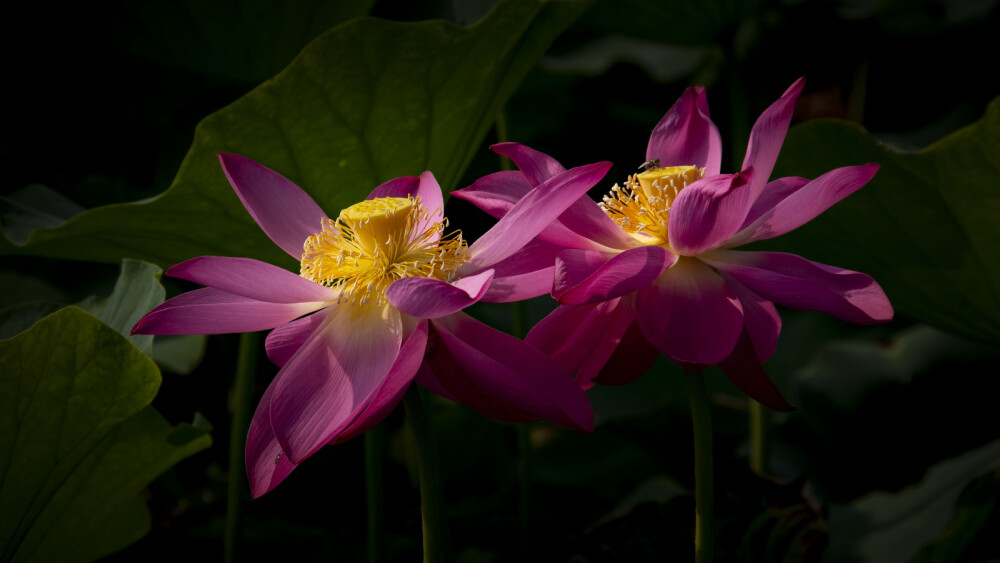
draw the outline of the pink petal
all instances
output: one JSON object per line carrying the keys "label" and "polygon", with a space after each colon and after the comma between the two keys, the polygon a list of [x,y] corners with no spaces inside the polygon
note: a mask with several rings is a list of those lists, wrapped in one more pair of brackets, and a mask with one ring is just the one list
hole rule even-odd
{"label": "pink petal", "polygon": [[172,266],[166,270],[165,274],[172,277],[183,279],[256,300],[277,303],[292,303],[334,301],[338,296],[337,291],[306,279],[292,272],[271,264],[248,258],[209,256],[201,256]]}
{"label": "pink petal", "polygon": [[[455,397],[445,389],[441,383],[437,379],[426,360],[419,368],[415,377],[415,381],[429,390],[439,395],[452,401],[458,401]],[[442,356],[447,356],[450,363],[454,364],[446,350],[441,351]],[[427,355],[434,354],[430,350],[434,345],[428,347]],[[434,339],[440,340],[436,333],[432,333]]]}
{"label": "pink petal", "polygon": [[383,420],[397,405],[410,385],[422,364],[428,338],[428,322],[421,322],[403,344],[396,360],[387,377],[365,409],[350,426],[337,436],[331,443],[341,443],[365,432]]}
{"label": "pink petal", "polygon": [[784,94],[761,114],[752,128],[742,169],[752,168],[755,173],[752,182],[753,200],[758,196],[769,179],[791,120],[796,101],[804,86],[804,78],[800,78],[789,87]]}
{"label": "pink petal", "polygon": [[328,310],[324,309],[312,314],[274,328],[265,339],[265,348],[269,359],[277,366],[283,366],[305,342],[309,337],[320,325],[327,315]]}
{"label": "pink petal", "polygon": [[420,178],[416,176],[397,177],[378,186],[369,193],[367,200],[378,198],[393,197],[405,198],[417,195],[420,183]]}
{"label": "pink petal", "polygon": [[636,380],[649,371],[659,355],[659,351],[650,344],[643,335],[637,322],[631,322],[621,337],[610,358],[606,360],[599,372],[592,374],[586,364],[578,376],[580,380],[590,379],[593,383],[612,386],[624,385]]}
{"label": "pink petal", "polygon": [[[764,189],[752,205],[740,228],[740,232],[767,212],[771,211],[778,203],[810,182],[808,179],[799,177],[784,177],[767,183]],[[731,240],[726,243],[727,247],[735,246]],[[740,237],[739,232],[734,238]]]}
{"label": "pink petal", "polygon": [[493,266],[494,278],[482,300],[488,302],[513,302],[543,295],[551,291],[554,271],[555,257],[563,248],[537,239],[530,241],[516,253]]}
{"label": "pink petal", "polygon": [[795,229],[811,220],[833,205],[865,185],[874,175],[880,167],[876,164],[838,168],[826,173],[791,193],[738,232],[731,240],[726,243],[726,247],[735,247],[749,242],[773,238]]}
{"label": "pink petal", "polygon": [[[442,221],[444,217],[444,206],[442,193],[438,183],[430,171],[425,171],[418,177],[413,176],[396,178],[380,185],[371,192],[367,199],[386,197],[393,197],[406,198],[411,196],[420,198],[422,205],[428,212],[428,216],[415,231],[419,233],[427,230],[431,224]],[[438,234],[431,240],[437,240]]]}
{"label": "pink petal", "polygon": [[752,291],[764,298],[791,309],[819,311],[847,321],[862,324],[884,323],[893,317],[893,309],[881,287],[870,277],[865,274],[813,262],[793,254],[765,252],[717,251],[701,259],[737,279]]}
{"label": "pink petal", "polygon": [[639,291],[637,302],[638,321],[647,340],[669,358],[687,368],[698,369],[719,363],[730,355],[743,328],[743,315],[739,300],[718,274],[697,260],[681,259],[652,283]]}
{"label": "pink petal", "polygon": [[[544,418],[572,429],[590,432],[593,428],[593,413],[587,398],[574,379],[545,354],[528,344],[479,322],[462,312],[433,321],[442,343],[448,350],[466,381],[459,385],[455,374],[444,375],[434,370],[440,382],[466,405],[476,410],[491,410],[497,405],[537,418]],[[469,391],[479,389],[478,393]]]}
{"label": "pink petal", "polygon": [[677,256],[661,246],[650,245],[633,248],[613,256],[584,250],[567,250],[560,253],[557,257],[552,295],[563,304],[577,304],[597,302],[621,296],[637,290],[651,282],[677,261]]}
{"label": "pink petal", "polygon": [[513,142],[496,143],[490,147],[495,153],[511,159],[523,175],[528,184],[532,188],[565,171],[564,167],[552,157],[521,144]]}
{"label": "pink petal", "polygon": [[264,302],[232,294],[213,288],[202,288],[182,294],[163,303],[142,317],[132,329],[131,334],[216,334],[250,332],[270,329],[327,306],[325,302],[285,303]]}
{"label": "pink petal", "polygon": [[297,464],[324,445],[333,440],[365,410],[385,381],[399,354],[402,338],[402,326],[399,312],[390,306],[357,307],[347,304],[332,306],[325,321],[280,371],[270,406],[271,425],[283,451]]}
{"label": "pink petal", "polygon": [[[608,338],[609,327],[613,327],[620,299],[612,299],[601,303],[577,305],[561,305],[535,325],[527,334],[525,341],[549,356],[570,373],[576,373],[587,361],[592,353],[601,346],[602,341]],[[588,381],[583,381],[578,376],[578,384],[585,389],[593,385]],[[609,337],[613,339],[620,335],[613,334]]]}
{"label": "pink petal", "polygon": [[768,377],[754,351],[754,347],[748,334],[744,332],[738,341],[731,355],[722,362],[719,367],[731,382],[751,398],[772,409],[782,411],[795,410],[782,395],[780,391]]}
{"label": "pink petal", "polygon": [[646,160],[659,159],[661,166],[682,166],[691,165],[706,168],[706,176],[719,174],[722,155],[722,146],[721,137],[717,128],[711,120],[704,88],[700,87],[687,88],[679,99],[667,112],[653,130],[647,147]]}
{"label": "pink petal", "polygon": [[274,379],[268,387],[256,409],[249,428],[245,452],[245,464],[253,498],[257,498],[270,491],[285,479],[297,465],[290,460],[288,456],[281,453],[281,448],[271,427],[269,416],[270,404],[278,379]]}
{"label": "pink petal", "polygon": [[760,362],[765,362],[770,358],[776,347],[782,324],[780,316],[773,303],[755,294],[734,278],[723,272],[720,272],[728,287],[734,292],[741,304],[744,316],[744,329],[748,334],[754,346],[755,353]]}
{"label": "pink petal", "polygon": [[464,277],[451,283],[436,279],[411,277],[398,280],[392,283],[386,292],[386,296],[391,304],[402,312],[417,318],[428,319],[441,317],[461,310],[482,298],[488,288],[493,276],[493,270],[487,270],[478,274]]}
{"label": "pink petal", "polygon": [[516,171],[501,171],[479,178],[470,186],[451,192],[452,196],[468,201],[495,218],[501,218],[525,195],[533,188],[526,181],[523,174]]}
{"label": "pink petal", "polygon": [[717,175],[699,180],[683,189],[678,195],[670,212],[668,227],[670,245],[674,252],[684,256],[696,256],[721,245],[735,234],[744,220],[752,202],[751,179],[756,172],[747,170],[737,175]]}
{"label": "pink petal", "polygon": [[231,154],[219,154],[219,158],[224,172],[246,209],[269,238],[297,261],[301,260],[305,239],[321,230],[321,220],[326,216],[321,208],[300,188],[276,172],[245,157]]}
{"label": "pink petal", "polygon": [[469,249],[472,258],[459,269],[459,275],[465,275],[483,270],[515,253],[559,216],[568,207],[601,179],[610,167],[610,163],[604,162],[575,168],[554,177],[535,188],[524,197],[492,228],[475,242]]}

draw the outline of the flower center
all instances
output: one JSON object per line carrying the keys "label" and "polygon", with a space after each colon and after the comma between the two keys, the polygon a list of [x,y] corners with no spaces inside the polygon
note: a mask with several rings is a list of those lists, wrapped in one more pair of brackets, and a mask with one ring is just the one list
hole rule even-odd
{"label": "flower center", "polygon": [[629,176],[624,188],[616,184],[599,205],[623,230],[645,244],[657,244],[666,246],[668,242],[668,221],[671,204],[682,189],[695,181],[704,177],[705,169],[693,166],[674,166],[652,169]]}
{"label": "flower center", "polygon": [[458,230],[441,237],[448,220],[431,223],[427,210],[422,206],[420,198],[384,197],[364,201],[344,209],[335,221],[328,218],[322,219],[322,231],[306,238],[301,263],[301,276],[312,281],[341,290],[339,302],[348,302],[355,305],[384,304],[386,290],[392,282],[405,277],[428,277],[449,281],[459,266],[468,260],[467,244]]}

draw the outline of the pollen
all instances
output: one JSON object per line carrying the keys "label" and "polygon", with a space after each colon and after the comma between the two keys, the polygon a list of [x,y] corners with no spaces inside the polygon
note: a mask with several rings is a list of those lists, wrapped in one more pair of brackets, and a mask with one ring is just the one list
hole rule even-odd
{"label": "pollen", "polygon": [[450,281],[458,268],[469,259],[467,244],[458,230],[442,237],[448,220],[433,221],[429,212],[423,206],[419,197],[400,198],[386,197],[363,201],[342,210],[336,221],[325,217],[322,221],[322,231],[307,238],[303,247],[300,275],[317,283],[340,290],[339,301],[361,306],[385,304],[385,292],[393,281],[406,277],[427,277]]}
{"label": "pollen", "polygon": [[695,181],[704,177],[705,169],[692,166],[673,166],[653,169],[629,176],[624,188],[615,183],[610,193],[603,198],[603,202],[599,204],[608,216],[613,220],[626,232],[646,244],[668,245],[668,221],[672,203],[682,189]]}

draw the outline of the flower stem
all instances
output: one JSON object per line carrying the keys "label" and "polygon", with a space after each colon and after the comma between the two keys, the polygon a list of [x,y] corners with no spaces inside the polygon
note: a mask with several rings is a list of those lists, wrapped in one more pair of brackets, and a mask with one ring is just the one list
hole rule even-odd
{"label": "flower stem", "polygon": [[692,415],[694,434],[695,466],[695,492],[696,504],[695,527],[695,551],[697,563],[708,563],[712,561],[714,548],[712,527],[714,500],[713,481],[712,433],[709,401],[703,377],[700,372],[685,372],[686,384]]}
{"label": "flower stem", "polygon": [[370,429],[364,434],[365,444],[366,489],[367,511],[367,551],[369,563],[380,563],[384,558],[384,533],[383,472],[384,454],[386,443],[385,428],[380,424]]}
{"label": "flower stem", "polygon": [[418,466],[421,501],[424,563],[440,563],[448,560],[447,549],[448,524],[441,480],[438,468],[429,426],[420,389],[417,385],[411,385],[405,394],[403,401],[409,425],[414,441]]}
{"label": "flower stem", "polygon": [[233,407],[230,438],[227,496],[227,512],[224,535],[224,562],[231,563],[237,559],[239,545],[242,533],[242,512],[241,507],[247,485],[247,480],[244,461],[244,451],[251,411],[250,406],[257,367],[257,356],[259,341],[259,333],[244,333],[240,335],[233,394]]}
{"label": "flower stem", "polygon": [[750,457],[750,469],[759,475],[765,475],[769,473],[770,444],[769,434],[770,418],[770,411],[757,401],[750,399],[749,407],[750,439],[751,448]]}

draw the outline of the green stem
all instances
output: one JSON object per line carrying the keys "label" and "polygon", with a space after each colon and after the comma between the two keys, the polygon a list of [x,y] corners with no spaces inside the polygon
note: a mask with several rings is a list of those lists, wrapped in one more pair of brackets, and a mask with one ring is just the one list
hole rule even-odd
{"label": "green stem", "polygon": [[242,533],[242,512],[241,507],[247,484],[244,460],[244,452],[251,411],[250,406],[257,366],[257,355],[259,344],[259,333],[244,333],[240,336],[234,386],[233,407],[230,440],[227,497],[227,512],[224,536],[224,562],[229,563],[236,561]]}
{"label": "green stem", "polygon": [[368,430],[364,435],[365,439],[366,495],[367,505],[367,529],[368,563],[380,563],[384,558],[384,528],[383,475],[384,453],[386,445],[385,428],[380,424]]}
{"label": "green stem", "polygon": [[750,440],[751,447],[750,458],[750,469],[759,475],[767,475],[769,471],[770,445],[769,433],[770,419],[770,411],[757,401],[750,399],[749,406]]}
{"label": "green stem", "polygon": [[421,499],[424,563],[440,563],[448,560],[447,549],[448,523],[441,479],[438,468],[429,426],[420,389],[417,385],[411,385],[405,394],[403,401],[414,443],[418,469]]}
{"label": "green stem", "polygon": [[697,563],[710,563],[713,559],[714,546],[712,525],[714,501],[713,480],[712,433],[709,401],[702,374],[698,372],[685,372],[686,384],[692,415],[694,433],[696,514],[695,523],[695,550]]}

